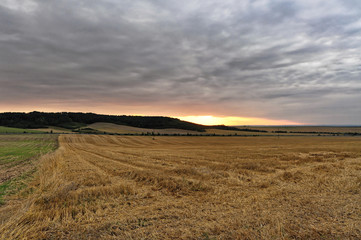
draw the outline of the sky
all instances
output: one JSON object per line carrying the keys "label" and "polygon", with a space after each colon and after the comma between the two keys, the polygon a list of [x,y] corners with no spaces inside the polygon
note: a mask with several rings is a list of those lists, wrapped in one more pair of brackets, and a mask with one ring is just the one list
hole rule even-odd
{"label": "sky", "polygon": [[171,116],[204,124],[219,123],[235,125],[298,124],[361,124],[361,0],[223,0],[149,0],[145,1],[129,0],[0,0],[0,112],[15,111],[75,111],[113,114]]}

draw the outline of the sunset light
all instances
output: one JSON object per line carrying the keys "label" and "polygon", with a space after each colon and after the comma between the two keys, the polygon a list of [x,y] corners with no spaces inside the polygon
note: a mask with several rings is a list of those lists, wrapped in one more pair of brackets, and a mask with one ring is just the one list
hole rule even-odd
{"label": "sunset light", "polygon": [[260,118],[235,117],[229,116],[225,117],[205,116],[186,116],[184,117],[178,117],[179,119],[199,124],[208,125],[229,125],[233,126],[238,125],[299,125],[303,123],[294,122],[286,120],[276,120]]}
{"label": "sunset light", "polygon": [[360,222],[361,156],[361,0],[201,0],[197,1],[143,0],[69,0],[63,1],[29,0],[0,0],[0,239],[266,239],[361,239]]}

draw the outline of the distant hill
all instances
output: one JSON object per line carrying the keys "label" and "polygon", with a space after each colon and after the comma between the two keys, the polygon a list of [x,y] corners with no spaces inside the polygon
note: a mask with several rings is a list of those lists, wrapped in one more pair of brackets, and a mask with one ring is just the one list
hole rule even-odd
{"label": "distant hill", "polygon": [[103,122],[141,128],[154,129],[165,129],[169,128],[176,129],[181,129],[200,132],[205,132],[206,126],[184,121],[174,118],[167,117],[137,116],[115,115],[106,115],[90,113],[75,113],[69,112],[47,113],[43,112],[17,113],[8,112],[6,113],[0,113],[0,126],[14,127],[19,128],[45,128],[49,126],[54,126],[69,129],[74,129],[98,122]]}
{"label": "distant hill", "polygon": [[17,112],[10,112],[0,113],[0,126],[28,129],[38,129],[52,127],[56,127],[66,129],[76,129],[83,128],[91,124],[98,123],[109,123],[126,126],[147,129],[169,129],[168,132],[174,132],[174,129],[178,129],[190,131],[205,132],[211,129],[216,129],[220,130],[233,131],[262,132],[268,132],[264,130],[244,129],[222,125],[208,126],[192,123],[175,118],[160,116],[139,116],[117,115],[108,115],[91,113],[71,112],[62,112],[50,113],[33,111],[29,113]]}

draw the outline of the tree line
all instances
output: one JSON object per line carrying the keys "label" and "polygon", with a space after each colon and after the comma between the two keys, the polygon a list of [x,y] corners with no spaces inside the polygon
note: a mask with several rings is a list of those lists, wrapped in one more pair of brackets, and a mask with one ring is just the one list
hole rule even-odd
{"label": "tree line", "polygon": [[34,111],[29,113],[17,112],[12,112],[0,113],[0,126],[4,126],[20,128],[44,128],[50,126],[55,126],[70,129],[74,129],[98,122],[104,122],[135,127],[144,128],[156,129],[173,128],[189,130],[193,131],[204,132],[206,127],[202,125],[192,123],[169,117],[157,116],[138,116],[116,115],[109,115],[89,113],[83,113],[79,112],[75,113],[71,112],[60,112],[52,113],[38,112]]}

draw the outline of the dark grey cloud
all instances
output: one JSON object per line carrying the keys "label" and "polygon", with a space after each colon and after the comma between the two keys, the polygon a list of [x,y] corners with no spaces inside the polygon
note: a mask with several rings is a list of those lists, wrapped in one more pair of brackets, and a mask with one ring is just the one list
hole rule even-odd
{"label": "dark grey cloud", "polygon": [[208,114],[234,116],[260,117],[318,124],[361,124],[361,6],[358,0],[331,0],[326,2],[319,0],[263,0],[253,1],[219,0],[195,1],[156,0],[149,1],[111,0],[66,0],[62,1],[4,0],[0,4],[0,108],[6,105],[12,106],[32,103],[36,106],[51,104],[64,107],[85,104],[96,107],[108,105],[119,106],[119,114],[129,110],[126,106],[135,109],[153,109],[158,112],[182,115]]}

